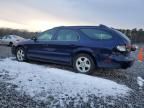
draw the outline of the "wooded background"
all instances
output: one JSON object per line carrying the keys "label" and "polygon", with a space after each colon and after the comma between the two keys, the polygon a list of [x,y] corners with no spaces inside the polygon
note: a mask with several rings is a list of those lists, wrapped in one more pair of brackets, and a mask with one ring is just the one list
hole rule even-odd
{"label": "wooded background", "polygon": [[[41,32],[32,32],[24,30],[15,29],[5,28],[0,28],[0,37],[7,35],[16,35],[26,38],[33,38],[31,37],[36,36]],[[132,40],[132,43],[144,43],[144,30],[142,29],[136,29],[136,28],[131,30],[129,29],[120,29],[118,30],[122,32]]]}

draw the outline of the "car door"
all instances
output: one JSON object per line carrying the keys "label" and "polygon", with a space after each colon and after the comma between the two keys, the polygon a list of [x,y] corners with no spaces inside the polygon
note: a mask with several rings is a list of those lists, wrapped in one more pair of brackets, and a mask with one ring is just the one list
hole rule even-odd
{"label": "car door", "polygon": [[51,30],[46,31],[40,34],[36,39],[37,40],[33,40],[29,43],[31,44],[26,45],[28,46],[27,54],[28,58],[35,59],[40,59],[38,60],[46,61],[52,59],[51,55],[51,51],[53,51],[53,49],[49,46],[49,42],[50,44],[52,40],[53,41],[54,36],[55,32],[55,29],[51,29]]}
{"label": "car door", "polygon": [[8,45],[9,45],[11,41],[13,43],[12,37],[10,35],[6,37],[8,38],[5,39],[5,44]]}
{"label": "car door", "polygon": [[79,43],[79,39],[80,39],[79,35],[76,31],[69,29],[61,29],[63,28],[59,29],[59,30],[56,35],[55,40],[52,44],[51,42],[51,47],[55,49],[56,50],[52,50],[54,51],[52,52],[55,57],[55,58],[57,61],[57,62],[69,64],[71,63],[73,50],[77,48]]}

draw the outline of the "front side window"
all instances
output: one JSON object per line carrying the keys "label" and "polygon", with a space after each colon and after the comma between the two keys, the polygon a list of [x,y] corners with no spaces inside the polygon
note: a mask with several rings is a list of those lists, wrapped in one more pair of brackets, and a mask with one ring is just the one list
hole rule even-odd
{"label": "front side window", "polygon": [[81,29],[81,31],[89,37],[93,39],[105,40],[110,39],[112,38],[112,34],[111,36],[108,32],[102,30],[94,29]]}
{"label": "front side window", "polygon": [[8,39],[11,39],[11,36],[7,36]]}
{"label": "front side window", "polygon": [[48,30],[48,31],[41,33],[39,37],[36,39],[45,41],[52,40],[52,38],[54,34],[55,30]]}
{"label": "front side window", "polygon": [[61,41],[75,41],[79,40],[79,35],[77,34],[78,33],[72,30],[64,29],[66,30],[60,30],[56,39],[56,40]]}

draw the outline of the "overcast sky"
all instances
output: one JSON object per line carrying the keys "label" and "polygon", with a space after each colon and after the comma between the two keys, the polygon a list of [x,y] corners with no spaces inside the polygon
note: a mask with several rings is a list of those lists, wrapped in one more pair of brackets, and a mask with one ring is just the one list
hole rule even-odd
{"label": "overcast sky", "polygon": [[33,30],[33,31],[38,30],[42,31],[50,28],[55,26],[74,25],[95,25],[104,24],[112,27],[119,28],[144,28],[144,0],[0,0],[0,27],[18,28],[22,29]]}

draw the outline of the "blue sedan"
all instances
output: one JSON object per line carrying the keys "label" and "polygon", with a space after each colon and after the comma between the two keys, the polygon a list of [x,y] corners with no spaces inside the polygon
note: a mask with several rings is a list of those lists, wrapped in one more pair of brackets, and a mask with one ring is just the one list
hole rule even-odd
{"label": "blue sedan", "polygon": [[95,68],[121,68],[125,69],[133,65],[134,59],[129,52],[134,51],[135,51],[135,49],[131,44],[131,42],[127,36],[116,30],[103,25],[99,25],[101,26],[66,26],[56,27],[46,31],[40,33],[38,37],[35,37],[30,40],[25,41],[17,43],[18,44],[13,45],[12,49],[12,53],[16,56],[17,60],[21,62],[23,61],[30,60],[35,60],[39,61],[50,62],[60,64],[73,66],[76,72],[87,74],[91,74]]}

